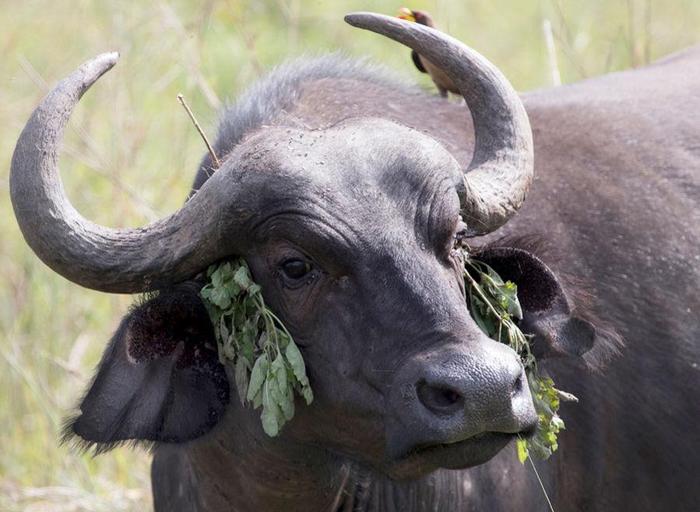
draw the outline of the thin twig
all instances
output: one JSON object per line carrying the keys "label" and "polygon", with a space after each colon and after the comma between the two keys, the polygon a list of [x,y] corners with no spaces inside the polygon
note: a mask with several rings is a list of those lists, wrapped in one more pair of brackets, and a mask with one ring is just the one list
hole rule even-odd
{"label": "thin twig", "polygon": [[555,511],[548,495],[539,474],[533,462],[531,457],[528,457],[528,459],[537,479],[545,497],[548,505],[551,512],[555,512]]}
{"label": "thin twig", "polygon": [[337,510],[341,503],[343,495],[346,491],[345,488],[348,482],[350,476],[351,470],[350,466],[348,465],[343,467],[344,474],[336,495],[331,507],[328,511],[333,512]]}
{"label": "thin twig", "polygon": [[464,276],[468,278],[472,286],[477,292],[482,300],[492,312],[496,318],[502,321],[503,319],[502,317],[486,297],[483,292],[479,284],[475,280],[469,273],[465,268]]}
{"label": "thin twig", "polygon": [[178,100],[184,108],[204,142],[213,160],[215,169],[219,168],[221,164],[214,150],[204,132],[195,117],[185,100],[182,94],[178,94],[177,97]]}

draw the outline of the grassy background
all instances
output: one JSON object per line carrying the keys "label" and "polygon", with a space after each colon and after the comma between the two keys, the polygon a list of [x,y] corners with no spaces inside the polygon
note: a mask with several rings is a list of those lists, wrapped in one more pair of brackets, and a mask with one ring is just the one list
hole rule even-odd
{"label": "grassy background", "polygon": [[[341,49],[352,54],[371,56],[429,87],[430,83],[413,69],[407,50],[371,34],[354,30],[342,22],[344,12],[367,9],[394,15],[403,1],[226,0],[141,2],[70,0],[0,0],[0,309],[0,510],[62,511],[151,509],[147,453],[122,448],[95,459],[58,445],[60,423],[81,394],[109,336],[132,299],[127,296],[111,296],[79,288],[50,272],[27,248],[16,225],[9,200],[7,175],[14,143],[29,114],[50,86],[85,60],[104,50],[120,50],[120,63],[83,99],[71,123],[60,159],[68,196],[86,217],[110,226],[137,226],[176,210],[183,200],[204,148],[175,98],[182,91],[208,133],[214,134],[217,108],[276,63],[302,53]],[[700,40],[700,3],[696,0],[433,0],[407,5],[432,11],[441,27],[485,54],[498,65],[521,91],[553,84],[553,54],[563,83],[611,71],[633,67]],[[550,25],[554,51],[548,53],[544,24]]]}

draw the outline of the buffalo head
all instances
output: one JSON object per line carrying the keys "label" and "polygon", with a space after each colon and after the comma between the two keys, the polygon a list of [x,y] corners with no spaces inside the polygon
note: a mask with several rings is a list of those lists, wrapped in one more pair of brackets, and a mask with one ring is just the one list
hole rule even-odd
{"label": "buffalo head", "polygon": [[[531,129],[517,94],[494,66],[458,41],[427,27],[377,15],[357,14],[346,17],[350,24],[378,32],[406,44],[444,69],[465,97],[473,117],[476,143],[472,163],[464,170],[444,147],[422,132],[381,118],[353,117],[326,129],[308,130],[273,123],[249,133],[224,159],[221,167],[175,214],[139,229],[114,229],[98,226],[80,216],[65,196],[57,168],[57,149],[70,114],[83,93],[118,60],[116,54],[99,55],[63,81],[42,101],[22,132],[12,161],[11,192],[16,216],[27,242],[47,265],[70,280],[93,289],[120,294],[170,289],[127,315],[112,343],[73,429],[86,440],[107,443],[133,438],[177,442],[200,436],[218,422],[228,401],[228,382],[211,349],[212,334],[197,294],[196,276],[218,260],[243,255],[264,291],[265,299],[284,321],[303,350],[316,400],[311,406],[298,408],[296,417],[282,433],[283,438],[340,453],[398,476],[422,474],[438,467],[465,467],[487,461],[514,436],[532,431],[537,419],[519,358],[510,348],[486,338],[471,318],[464,301],[462,266],[454,241],[495,230],[520,207],[533,176]],[[248,409],[236,413],[253,419],[258,413]]]}

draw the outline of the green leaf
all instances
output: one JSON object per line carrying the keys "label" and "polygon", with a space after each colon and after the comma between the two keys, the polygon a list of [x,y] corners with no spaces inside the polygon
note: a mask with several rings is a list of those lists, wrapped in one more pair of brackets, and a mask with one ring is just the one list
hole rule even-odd
{"label": "green leaf", "polygon": [[256,330],[256,326],[248,322],[246,322],[239,326],[239,330],[238,343],[240,348],[240,352],[249,360],[254,360],[256,351],[255,341],[257,333]]}
{"label": "green leaf", "polygon": [[[285,356],[291,367],[295,377],[300,384],[305,387],[308,387],[308,379],[306,373],[305,364],[302,356],[296,344],[290,339],[285,351]],[[306,403],[310,403],[309,399]]]}
{"label": "green leaf", "polygon": [[210,295],[213,288],[214,287],[210,284],[206,284],[200,291],[200,296],[205,299],[205,303],[210,300]]}
{"label": "green leaf", "polygon": [[213,288],[218,288],[222,287],[223,283],[222,270],[222,266],[218,266],[212,273],[210,277]]}
{"label": "green leaf", "polygon": [[262,388],[267,376],[269,363],[266,354],[262,354],[256,361],[251,372],[250,382],[248,387],[247,396],[247,401],[253,401],[255,397]]}
{"label": "green leaf", "polygon": [[273,398],[279,407],[285,421],[280,421],[280,426],[287,421],[291,420],[294,415],[294,402],[292,390],[287,380],[282,383],[276,378],[270,383],[270,390]]}
{"label": "green leaf", "polygon": [[286,420],[289,421],[294,417],[295,410],[294,401],[294,396],[290,388],[288,393],[284,395],[284,399],[282,401],[280,405],[281,409]]}
{"label": "green leaf", "polygon": [[214,304],[221,309],[228,309],[231,305],[231,300],[229,295],[225,289],[216,287],[211,290],[209,300]]}
{"label": "green leaf", "polygon": [[282,413],[272,395],[270,388],[271,379],[266,379],[263,386],[262,401],[263,410],[261,416],[263,429],[268,436],[275,437],[278,435],[280,427],[280,420],[282,417]]}
{"label": "green leaf", "polygon": [[234,360],[236,357],[236,352],[233,344],[227,341],[222,341],[220,345],[221,350],[226,359],[230,361]]}
{"label": "green leaf", "polygon": [[312,403],[313,399],[313,394],[311,389],[309,385],[305,385],[302,390],[302,395],[305,400],[306,404],[309,405]]}
{"label": "green leaf", "polygon": [[526,461],[528,456],[528,452],[527,441],[520,438],[516,440],[516,447],[518,459],[522,465]]}
{"label": "green leaf", "polygon": [[227,326],[226,317],[222,315],[219,324],[220,337],[225,343],[229,341],[230,335],[229,331]]}
{"label": "green leaf", "polygon": [[286,332],[280,329],[275,326],[277,337],[277,345],[280,350],[284,349],[286,353],[286,348],[291,339]]}
{"label": "green leaf", "polygon": [[[497,335],[498,329],[492,314],[488,310],[484,312],[487,308],[483,307],[476,307],[472,309],[472,316],[480,329],[490,337],[495,338]],[[478,304],[478,299],[474,301]]]}
{"label": "green leaf", "polygon": [[565,424],[563,420],[557,415],[554,415],[551,420],[550,423],[554,429],[555,428],[558,431],[562,429],[565,429]]}
{"label": "green leaf", "polygon": [[233,280],[228,280],[223,284],[222,289],[226,291],[230,298],[235,298],[241,293],[241,289],[237,283]]}
{"label": "green leaf", "polygon": [[247,290],[252,284],[252,281],[247,265],[242,265],[234,272],[233,279],[238,286],[243,290]]}
{"label": "green leaf", "polygon": [[280,352],[273,362],[270,369],[277,383],[278,388],[281,390],[286,390],[287,382],[287,374],[284,361],[284,358]]}
{"label": "green leaf", "polygon": [[232,278],[232,269],[230,263],[225,263],[220,265],[212,274],[211,279],[214,288],[220,288],[224,286],[224,282]]}
{"label": "green leaf", "polygon": [[248,369],[245,358],[238,357],[234,368],[235,383],[241,404],[245,404],[249,384]]}
{"label": "green leaf", "polygon": [[270,345],[269,338],[267,331],[263,331],[259,337],[258,337],[256,342],[257,346],[258,347],[262,350],[265,350],[268,345]]}
{"label": "green leaf", "polygon": [[488,277],[497,287],[501,287],[505,284],[500,276],[493,268],[486,264],[482,263],[487,270],[486,274],[481,274]]}
{"label": "green leaf", "polygon": [[505,308],[509,315],[519,320],[522,319],[523,314],[521,306],[517,297],[517,287],[514,283],[507,281],[501,290],[505,299]]}

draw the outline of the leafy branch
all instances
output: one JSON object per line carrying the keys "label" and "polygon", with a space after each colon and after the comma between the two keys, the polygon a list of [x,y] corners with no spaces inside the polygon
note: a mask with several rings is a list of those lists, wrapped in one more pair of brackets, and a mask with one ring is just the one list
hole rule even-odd
{"label": "leafy branch", "polygon": [[307,404],[312,403],[313,397],[302,356],[291,335],[279,319],[265,304],[259,284],[254,283],[246,262],[242,259],[210,266],[207,272],[208,282],[200,292],[213,323],[221,362],[233,364],[235,382],[241,404],[251,403],[255,410],[262,406],[261,419],[264,432],[271,437],[277,436],[284,424],[294,417],[294,393],[304,398]]}
{"label": "leafy branch", "polygon": [[508,344],[519,356],[524,367],[536,412],[538,416],[538,423],[535,435],[528,439],[519,438],[516,442],[518,458],[523,464],[530,454],[546,460],[558,448],[557,435],[565,426],[563,421],[558,415],[561,399],[577,401],[574,396],[556,389],[551,378],[540,375],[535,358],[530,348],[530,337],[522,332],[516,322],[522,319],[522,310],[517,295],[517,287],[512,281],[504,281],[489,265],[470,257],[466,251],[463,253],[465,265],[464,274],[469,308],[473,318],[482,331],[494,340]]}

